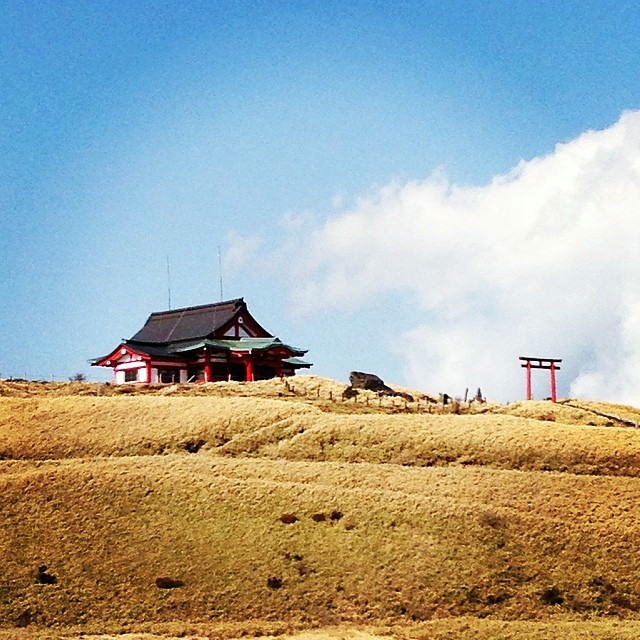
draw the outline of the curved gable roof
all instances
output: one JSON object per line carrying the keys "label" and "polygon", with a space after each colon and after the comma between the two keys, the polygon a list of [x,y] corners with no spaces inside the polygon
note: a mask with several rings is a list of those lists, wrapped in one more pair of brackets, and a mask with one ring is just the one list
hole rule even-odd
{"label": "curved gable roof", "polygon": [[242,312],[249,315],[243,297],[233,300],[216,303],[160,312],[155,312],[150,315],[145,324],[135,335],[131,337],[131,341],[146,343],[164,343],[203,338],[210,336],[229,323]]}

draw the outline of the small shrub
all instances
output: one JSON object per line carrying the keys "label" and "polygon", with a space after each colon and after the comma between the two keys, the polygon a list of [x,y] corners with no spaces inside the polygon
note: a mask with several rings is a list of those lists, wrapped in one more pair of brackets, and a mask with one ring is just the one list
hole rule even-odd
{"label": "small shrub", "polygon": [[179,588],[184,586],[184,581],[178,580],[168,577],[158,577],[155,582],[156,586],[161,589],[170,589]]}
{"label": "small shrub", "polygon": [[184,447],[187,452],[192,453],[197,453],[202,447],[206,443],[204,439],[200,439],[196,441],[189,441],[185,443]]}
{"label": "small shrub", "polygon": [[322,522],[326,521],[326,515],[323,513],[316,513],[311,516],[315,523],[316,522]]}
{"label": "small shrub", "polygon": [[486,603],[490,605],[495,605],[504,602],[509,599],[511,595],[505,592],[499,592],[499,593],[487,595],[486,599]]}
{"label": "small shrub", "polygon": [[281,515],[280,520],[282,523],[287,524],[292,524],[298,521],[298,517],[294,514],[288,513],[286,513]]}
{"label": "small shrub", "polygon": [[336,521],[340,520],[343,516],[342,512],[338,511],[339,510],[335,510],[331,512],[330,517],[331,521]]}
{"label": "small shrub", "polygon": [[610,595],[616,592],[615,586],[608,582],[601,576],[595,576],[590,580],[589,585],[594,588],[598,589],[600,591]]}
{"label": "small shrub", "polygon": [[283,580],[279,577],[272,576],[267,579],[267,587],[274,590],[279,589],[283,586]]}
{"label": "small shrub", "polygon": [[626,596],[622,595],[613,595],[611,599],[612,604],[618,607],[634,611],[637,611],[638,607],[634,605],[630,598]]}
{"label": "small shrub", "polygon": [[541,595],[541,599],[545,604],[552,605],[559,605],[564,602],[564,598],[561,593],[560,589],[556,585],[550,588],[545,590]]}
{"label": "small shrub", "polygon": [[479,520],[482,525],[489,527],[493,529],[501,529],[506,527],[506,519],[502,515],[489,511],[482,512],[479,517]]}
{"label": "small shrub", "polygon": [[36,583],[41,584],[55,584],[57,581],[57,577],[47,572],[47,565],[42,565],[38,567],[38,572],[36,576]]}
{"label": "small shrub", "polygon": [[16,622],[16,627],[27,627],[32,622],[33,616],[31,609],[27,608],[17,617]]}

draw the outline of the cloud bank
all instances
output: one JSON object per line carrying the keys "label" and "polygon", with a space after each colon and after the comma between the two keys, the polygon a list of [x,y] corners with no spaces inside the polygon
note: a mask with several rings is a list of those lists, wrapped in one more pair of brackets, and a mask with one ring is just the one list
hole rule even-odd
{"label": "cloud bank", "polygon": [[[509,401],[523,397],[524,377],[517,360],[520,355],[564,358],[558,389],[566,395],[640,404],[640,112],[627,112],[614,126],[602,131],[590,131],[569,142],[558,145],[551,154],[521,163],[506,175],[498,176],[480,188],[451,184],[440,170],[424,181],[389,185],[360,200],[349,210],[331,214],[321,223],[296,231],[297,255],[303,257],[290,284],[295,307],[309,313],[347,305],[365,310],[390,292],[402,292],[415,301],[416,315],[409,320],[403,335],[395,337],[396,352],[404,361],[407,382],[458,394],[479,385],[490,398]],[[541,372],[543,379],[537,395],[548,394],[548,378]]]}

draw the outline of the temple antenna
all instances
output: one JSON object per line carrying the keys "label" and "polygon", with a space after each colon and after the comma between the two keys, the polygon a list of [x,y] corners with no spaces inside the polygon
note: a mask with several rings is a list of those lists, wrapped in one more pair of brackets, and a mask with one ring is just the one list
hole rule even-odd
{"label": "temple antenna", "polygon": [[220,301],[223,301],[223,282],[222,267],[221,248],[219,244],[218,246],[218,259],[219,275],[220,297]]}
{"label": "temple antenna", "polygon": [[167,255],[167,275],[168,297],[168,309],[171,310],[171,288],[170,269],[170,265],[169,256]]}

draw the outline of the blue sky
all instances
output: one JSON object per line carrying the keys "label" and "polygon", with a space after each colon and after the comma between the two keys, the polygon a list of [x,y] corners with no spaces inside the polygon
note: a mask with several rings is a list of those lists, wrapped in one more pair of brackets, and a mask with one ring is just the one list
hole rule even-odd
{"label": "blue sky", "polygon": [[[390,381],[456,394],[480,384],[490,397],[515,400],[523,385],[515,353],[530,344],[523,336],[495,356],[468,343],[467,352],[445,366],[446,356],[424,344],[446,336],[447,319],[460,332],[480,315],[490,328],[499,300],[486,301],[493,279],[455,301],[429,300],[422,287],[433,279],[474,280],[474,272],[441,272],[414,255],[413,271],[426,269],[415,282],[402,270],[403,248],[415,236],[410,227],[388,253],[384,224],[363,248],[356,237],[331,259],[344,261],[344,278],[360,282],[358,291],[326,283],[338,264],[325,261],[335,246],[316,256],[331,230],[354,218],[382,220],[380,190],[443,179],[445,194],[465,193],[464,202],[524,161],[535,164],[557,153],[557,144],[576,142],[588,130],[613,131],[622,114],[640,108],[640,13],[632,3],[620,2],[186,2],[7,2],[0,23],[0,329],[0,377],[64,378],[77,372],[108,380],[108,373],[88,367],[86,359],[104,354],[138,329],[151,311],[167,308],[166,257],[170,257],[173,307],[205,303],[219,299],[217,247],[222,246],[225,298],[244,296],[259,321],[286,341],[308,348],[315,373],[345,380],[352,368],[372,370]],[[622,328],[632,325],[637,283],[627,270],[621,276],[632,283],[621,300],[617,326],[580,316],[575,322],[593,329],[563,351],[563,328],[533,321],[528,336],[541,324],[546,328],[529,346],[572,361],[559,381],[559,393],[615,395],[615,390],[592,381],[623,373],[622,361],[610,363],[600,343],[605,324],[610,345],[628,339]],[[421,191],[418,213],[391,206],[400,221],[411,215],[447,218],[457,225],[462,205],[448,201],[442,210]],[[494,218],[483,202],[465,212],[463,235],[474,224],[490,227]],[[538,266],[528,277],[538,295],[553,288],[552,276]],[[524,304],[500,322],[501,332],[533,315]],[[621,223],[633,255],[639,227],[631,216]],[[469,362],[504,372],[495,381]],[[625,207],[635,208],[635,195],[623,184]],[[568,282],[580,282],[580,266],[570,264]],[[606,166],[583,168],[605,182]],[[564,194],[575,204],[575,183]],[[606,147],[614,133],[593,143]],[[624,147],[628,164],[636,148]],[[313,304],[301,294],[315,291]],[[430,226],[416,225],[428,238]]]}

